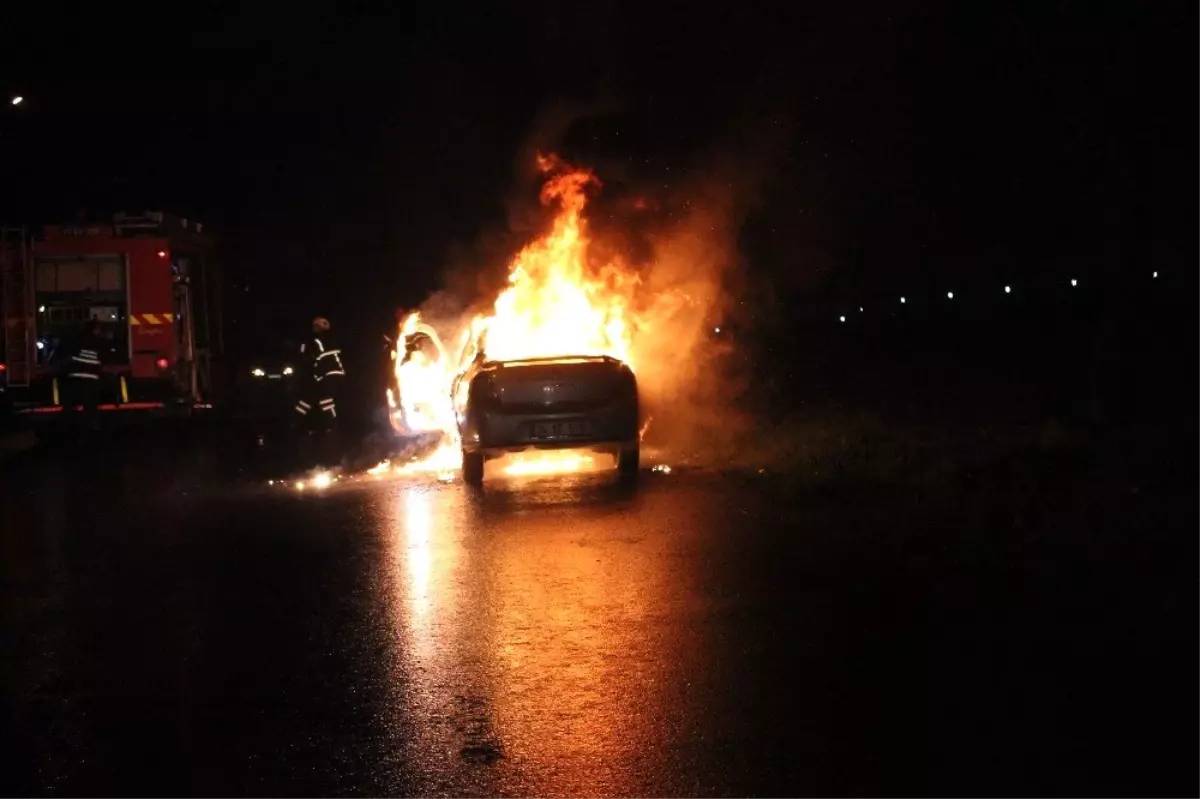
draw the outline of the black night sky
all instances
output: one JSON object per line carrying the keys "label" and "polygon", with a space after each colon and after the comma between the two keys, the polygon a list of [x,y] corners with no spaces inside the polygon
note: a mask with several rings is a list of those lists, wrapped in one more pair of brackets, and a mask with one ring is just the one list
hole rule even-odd
{"label": "black night sky", "polygon": [[514,195],[523,147],[566,108],[575,109],[575,122],[557,140],[566,157],[594,164],[609,181],[668,185],[679,176],[702,174],[711,153],[776,130],[759,202],[743,228],[740,245],[750,269],[771,275],[782,291],[850,299],[1079,274],[1089,278],[1145,269],[1149,259],[1194,273],[1195,92],[1177,90],[1192,81],[1195,9],[1181,4],[810,4],[786,12],[748,4],[541,4],[479,10],[465,5],[324,18],[245,11],[160,10],[150,17],[25,20],[6,50],[5,91],[27,97],[21,108],[4,107],[3,219],[31,224],[147,207],[206,221],[222,238],[226,261],[250,288],[246,312],[259,326],[295,326],[321,311],[363,335],[386,329],[396,306],[413,306],[438,285],[455,252],[506,226],[506,202]]}

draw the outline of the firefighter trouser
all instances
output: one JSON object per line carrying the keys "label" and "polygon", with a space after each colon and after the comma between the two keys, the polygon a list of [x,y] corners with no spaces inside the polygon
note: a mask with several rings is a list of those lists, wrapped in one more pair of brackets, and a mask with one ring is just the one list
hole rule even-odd
{"label": "firefighter trouser", "polygon": [[307,392],[297,402],[294,409],[301,421],[302,425],[312,429],[335,429],[338,411],[337,400],[340,396],[340,376],[331,376],[319,381],[314,381]]}

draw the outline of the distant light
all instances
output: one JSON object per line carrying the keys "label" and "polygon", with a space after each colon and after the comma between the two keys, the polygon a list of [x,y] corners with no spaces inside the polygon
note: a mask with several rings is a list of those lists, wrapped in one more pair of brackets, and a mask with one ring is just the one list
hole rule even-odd
{"label": "distant light", "polygon": [[846,317],[843,315],[839,317],[839,321],[843,323],[847,322],[846,321]]}
{"label": "distant light", "polygon": [[167,256],[167,252],[164,250],[159,250],[156,255],[160,258],[164,258]]}
{"label": "distant light", "polygon": [[11,98],[11,105],[15,106],[20,105],[23,101],[23,96],[18,95]]}
{"label": "distant light", "polygon": [[714,333],[718,334],[721,332],[721,328],[719,326],[714,328]]}
{"label": "distant light", "polygon": [[1072,287],[1074,287],[1078,285],[1078,281],[1075,279],[1071,279],[1070,283]]}
{"label": "distant light", "polygon": [[1152,275],[1153,278],[1156,279],[1158,278],[1158,271],[1154,271]]}
{"label": "distant light", "polygon": [[312,482],[313,486],[319,489],[323,489],[329,486],[332,481],[332,476],[327,472],[321,472],[314,477]]}
{"label": "distant light", "polygon": [[[38,309],[39,313],[43,313],[47,310],[46,309],[45,305],[40,305]],[[1157,273],[1154,274],[1157,276]]]}
{"label": "distant light", "polygon": [[289,375],[293,374],[293,368],[289,366],[285,366],[282,371],[282,375]]}
{"label": "distant light", "polygon": [[36,343],[36,347],[38,350],[42,350],[45,348],[45,344],[43,340],[38,340]]}
{"label": "distant light", "polygon": [[859,308],[860,313],[864,312],[864,309],[861,305]]}
{"label": "distant light", "polygon": [[260,368],[254,368],[251,372],[252,375],[256,377],[263,377],[265,374],[264,370]]}
{"label": "distant light", "polygon": [[1006,285],[1004,288],[1004,290],[1006,294],[1010,294],[1011,292],[1011,287]]}
{"label": "distant light", "polygon": [[947,298],[952,300],[954,298],[954,294],[952,291],[948,291],[947,294]]}
{"label": "distant light", "polygon": [[903,296],[900,297],[900,302],[901,304],[905,304],[906,302],[906,298]]}

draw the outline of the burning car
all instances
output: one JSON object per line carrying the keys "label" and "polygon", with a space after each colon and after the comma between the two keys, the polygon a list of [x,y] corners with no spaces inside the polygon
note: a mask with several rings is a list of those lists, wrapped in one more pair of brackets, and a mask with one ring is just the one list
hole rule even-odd
{"label": "burning car", "polygon": [[505,454],[531,450],[586,449],[614,453],[620,475],[627,480],[637,475],[639,460],[639,406],[636,376],[627,365],[611,356],[546,357],[498,361],[477,359],[455,380],[454,403],[462,455],[462,475],[467,484],[481,483],[486,460]]}
{"label": "burning car", "polygon": [[[435,434],[439,443],[433,452],[403,468],[408,471],[445,471],[460,464],[465,482],[480,484],[486,461],[508,453],[542,452],[535,457],[517,456],[505,470],[508,474],[560,473],[586,468],[593,450],[615,453],[619,472],[627,478],[636,475],[639,462],[639,391],[634,372],[635,294],[642,281],[637,273],[617,258],[589,252],[588,226],[583,214],[588,192],[600,184],[589,170],[573,167],[554,157],[539,157],[538,166],[546,176],[539,200],[554,212],[544,232],[525,245],[509,262],[507,284],[491,302],[454,316],[427,320],[416,311],[402,320],[393,355],[395,386],[387,392],[393,427],[400,436]],[[457,358],[451,358],[443,342],[456,342]]]}

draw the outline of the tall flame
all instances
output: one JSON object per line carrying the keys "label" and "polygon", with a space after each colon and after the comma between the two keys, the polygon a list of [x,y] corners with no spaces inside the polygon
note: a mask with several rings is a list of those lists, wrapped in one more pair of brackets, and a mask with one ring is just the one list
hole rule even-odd
{"label": "tall flame", "polygon": [[[572,355],[609,355],[634,367],[633,299],[641,281],[637,272],[615,259],[598,264],[593,256],[586,217],[587,194],[602,184],[590,170],[570,166],[555,156],[538,156],[538,167],[546,177],[540,193],[541,204],[557,209],[547,231],[527,245],[510,261],[507,283],[487,311],[469,318],[445,338],[415,312],[402,320],[394,362],[398,397],[389,394],[394,424],[403,433],[442,432],[442,445],[426,461],[443,470],[459,458],[455,413],[451,395],[454,380],[474,359],[505,360]],[[429,338],[420,348],[408,352],[405,342],[419,332]],[[442,341],[458,341],[459,350],[451,354]]]}
{"label": "tall flame", "polygon": [[441,431],[454,436],[453,410],[450,404],[451,385],[462,362],[481,349],[490,361],[565,355],[609,355],[634,366],[632,362],[633,327],[629,308],[640,279],[635,272],[614,261],[597,266],[590,262],[588,229],[584,213],[589,188],[598,188],[601,182],[590,170],[573,167],[554,156],[538,156],[538,167],[547,177],[540,194],[542,205],[558,207],[548,231],[524,247],[510,263],[507,285],[496,298],[489,313],[474,315],[457,334],[461,351],[452,355],[442,343],[442,337],[415,312],[401,321],[399,343],[420,332],[433,344],[409,353],[397,348],[394,371],[400,398],[389,397],[398,426],[409,432]]}
{"label": "tall flame", "polygon": [[609,355],[629,363],[632,337],[627,310],[638,276],[616,264],[606,264],[597,270],[589,268],[589,237],[583,213],[586,202],[586,188],[601,185],[589,170],[570,168],[554,157],[540,157],[539,166],[551,176],[542,188],[540,199],[544,205],[558,204],[560,209],[548,233],[526,246],[510,265],[508,285],[496,299],[492,315],[480,318],[488,358],[498,360],[561,355]]}
{"label": "tall flame", "polygon": [[[453,435],[455,429],[448,382],[452,376],[450,359],[436,330],[422,321],[419,313],[411,313],[401,324],[395,361],[396,384],[400,390],[399,404],[389,390],[389,403],[392,408],[394,420],[411,432],[442,431]],[[408,351],[398,349],[417,334],[423,334],[430,344]]]}

